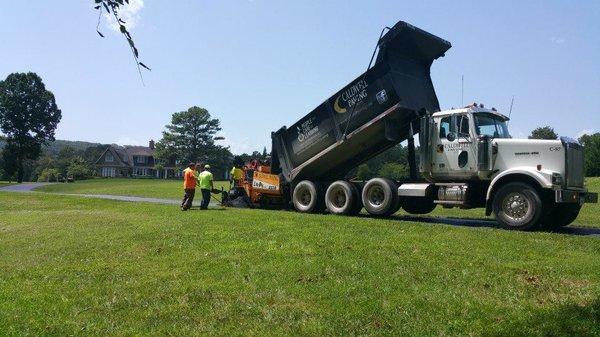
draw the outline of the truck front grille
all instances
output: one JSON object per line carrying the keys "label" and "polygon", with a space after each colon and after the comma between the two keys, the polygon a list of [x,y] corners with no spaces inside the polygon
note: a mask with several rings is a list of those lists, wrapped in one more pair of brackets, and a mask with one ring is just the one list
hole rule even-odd
{"label": "truck front grille", "polygon": [[584,185],[584,162],[583,147],[576,141],[571,139],[561,138],[566,151],[566,161],[565,165],[566,171],[566,183],[567,187],[582,188]]}

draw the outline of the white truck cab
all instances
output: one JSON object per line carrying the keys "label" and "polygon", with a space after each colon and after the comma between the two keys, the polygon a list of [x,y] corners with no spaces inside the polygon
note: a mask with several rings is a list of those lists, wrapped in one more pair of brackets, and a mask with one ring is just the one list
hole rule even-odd
{"label": "white truck cab", "polygon": [[398,194],[403,201],[403,208],[410,213],[429,213],[437,203],[447,207],[473,208],[485,206],[487,215],[494,213],[499,223],[508,228],[521,229],[536,229],[543,225],[549,227],[561,227],[569,224],[575,219],[584,202],[597,202],[597,194],[587,192],[584,186],[583,148],[577,141],[564,137],[557,140],[512,139],[508,127],[508,118],[494,109],[487,109],[482,105],[473,104],[464,108],[441,111],[422,118],[420,132],[420,172],[428,183],[404,184],[399,187]]}

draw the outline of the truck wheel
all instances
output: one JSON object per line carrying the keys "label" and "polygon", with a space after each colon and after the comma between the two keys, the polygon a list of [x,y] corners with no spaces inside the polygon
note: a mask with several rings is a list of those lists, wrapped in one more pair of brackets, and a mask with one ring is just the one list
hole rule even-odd
{"label": "truck wheel", "polygon": [[300,212],[318,212],[322,211],[322,194],[319,187],[313,182],[307,180],[303,180],[296,185],[293,192],[292,199],[295,209]]}
{"label": "truck wheel", "polygon": [[581,205],[577,204],[554,204],[552,208],[546,215],[543,220],[543,224],[546,228],[555,229],[559,228],[564,227],[572,223],[577,217],[581,209]]}
{"label": "truck wheel", "polygon": [[355,186],[349,182],[340,180],[341,181],[336,181],[329,186],[325,194],[325,207],[333,214],[349,215],[357,208],[356,204],[360,202],[357,190]]}
{"label": "truck wheel", "polygon": [[542,214],[542,202],[538,192],[528,184],[517,182],[507,184],[499,189],[496,193],[493,200],[493,211],[498,222],[506,229],[533,230],[539,228]]}
{"label": "truck wheel", "polygon": [[370,215],[384,216],[391,215],[398,203],[397,185],[393,181],[383,178],[373,178],[366,183],[362,192],[362,200],[364,207]]}
{"label": "truck wheel", "polygon": [[407,213],[414,214],[427,214],[433,211],[437,205],[434,203],[433,199],[425,197],[413,197],[409,198],[405,198],[402,202],[402,207]]}

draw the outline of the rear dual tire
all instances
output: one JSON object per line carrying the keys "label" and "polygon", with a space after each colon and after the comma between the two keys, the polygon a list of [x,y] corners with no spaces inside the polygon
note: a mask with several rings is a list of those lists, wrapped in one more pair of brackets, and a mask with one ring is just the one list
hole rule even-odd
{"label": "rear dual tire", "polygon": [[329,186],[325,194],[325,205],[331,214],[345,215],[355,215],[361,212],[362,206],[360,195],[356,186],[350,182],[339,180],[341,181],[336,181]]}
{"label": "rear dual tire", "polygon": [[324,207],[323,194],[320,186],[313,182],[308,180],[303,180],[296,185],[293,191],[292,197],[292,201],[295,209],[300,212],[307,213],[315,213],[323,211]]}
{"label": "rear dual tire", "polygon": [[398,195],[398,187],[396,183],[391,180],[384,178],[373,178],[366,183],[362,191],[362,202],[364,207],[369,214],[377,216],[388,216],[397,212],[400,207],[400,203]]}

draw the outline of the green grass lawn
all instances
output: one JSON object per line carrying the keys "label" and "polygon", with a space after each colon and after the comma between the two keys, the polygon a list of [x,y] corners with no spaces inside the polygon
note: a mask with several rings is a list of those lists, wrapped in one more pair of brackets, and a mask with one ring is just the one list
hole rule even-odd
{"label": "green grass lawn", "polygon": [[10,183],[7,181],[0,181],[0,187],[3,187],[16,184],[15,182],[10,182]]}
{"label": "green grass lawn", "polygon": [[550,233],[527,233],[485,228],[467,228],[380,219],[299,214],[294,212],[238,209],[181,212],[174,206],[101,200],[69,196],[0,192],[0,330],[2,335],[202,335],[374,335],[430,335],[547,336],[600,335],[600,238]]}
{"label": "green grass lawn", "polygon": [[[147,179],[126,179],[115,178],[111,179],[96,179],[77,181],[73,183],[64,183],[39,187],[37,191],[60,193],[85,194],[101,194],[148,197],[170,199],[181,199],[183,196],[183,184],[182,180]],[[225,190],[229,190],[229,182],[221,181],[215,181],[215,188],[220,189],[222,186]]]}
{"label": "green grass lawn", "polygon": [[[67,184],[60,184],[43,186],[37,189],[38,191],[49,192],[83,194],[105,194],[135,196],[174,199],[180,199],[182,196],[182,182],[177,180],[131,179],[93,179]],[[478,209],[464,210],[456,208],[448,209],[438,207],[431,213],[426,216],[434,216],[464,218],[487,218],[492,219],[492,217],[486,217],[484,209]],[[574,223],[579,226],[594,227],[600,227],[600,204],[585,204],[580,215]],[[589,190],[600,193],[600,178],[588,178],[585,183]],[[221,181],[215,183],[216,188],[228,190],[229,186],[228,182]],[[400,215],[404,212],[400,210]]]}

